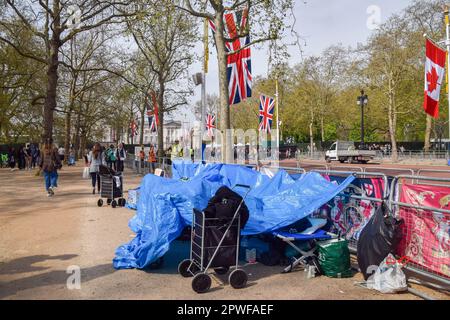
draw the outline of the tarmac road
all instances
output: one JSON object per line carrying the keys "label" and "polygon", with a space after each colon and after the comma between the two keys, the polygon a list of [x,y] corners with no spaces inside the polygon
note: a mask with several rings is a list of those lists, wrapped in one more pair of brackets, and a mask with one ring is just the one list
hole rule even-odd
{"label": "tarmac road", "polygon": [[[367,164],[361,164],[353,163],[355,164],[340,163],[336,161],[327,164],[325,160],[300,160],[299,164],[301,168],[309,171],[314,169],[319,170],[326,170],[327,166],[330,170],[347,171],[353,171],[358,172],[365,169],[368,172],[378,172],[393,176],[402,175],[408,175],[420,173],[421,176],[438,177],[450,179],[450,167],[442,164],[443,160],[429,161],[420,162],[412,161],[409,163],[400,162],[395,164],[387,162],[378,162],[374,161]],[[280,161],[280,166],[289,167],[297,167],[297,161],[293,159],[289,159]]]}
{"label": "tarmac road", "polygon": [[[176,271],[178,262],[188,255],[188,243],[174,244],[166,257],[164,267],[154,271],[131,270],[114,270],[112,265],[115,249],[120,245],[132,239],[133,235],[127,225],[134,212],[124,208],[96,207],[97,195],[93,196],[89,180],[82,180],[82,167],[64,167],[60,174],[60,185],[54,198],[47,198],[44,190],[42,177],[35,177],[31,171],[12,172],[7,169],[0,169],[0,180],[2,184],[2,196],[0,200],[0,299],[409,299],[419,299],[409,293],[390,295],[385,295],[356,286],[354,282],[363,281],[360,273],[349,279],[330,279],[322,276],[307,281],[303,271],[280,275],[281,267],[266,267],[259,264],[244,267],[249,275],[249,286],[238,291],[213,279],[212,289],[208,294],[199,295],[192,292],[190,279],[181,278]],[[69,290],[67,282],[70,275],[67,270],[81,269],[81,288]],[[125,190],[138,186],[141,178],[126,172],[124,180]]]}

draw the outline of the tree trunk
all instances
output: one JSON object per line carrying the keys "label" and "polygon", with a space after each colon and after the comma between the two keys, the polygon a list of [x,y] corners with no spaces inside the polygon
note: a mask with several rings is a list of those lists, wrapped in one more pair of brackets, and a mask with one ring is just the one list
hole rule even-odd
{"label": "tree trunk", "polygon": [[430,150],[430,141],[432,125],[432,118],[431,116],[427,114],[426,117],[426,128],[425,133],[424,150],[425,152],[429,152]]}
{"label": "tree trunk", "polygon": [[158,157],[164,157],[164,137],[163,133],[165,132],[163,131],[164,125],[164,99],[165,85],[164,80],[160,75],[158,78],[159,85],[158,100],[158,117],[159,123],[157,127],[158,143]]}
{"label": "tree trunk", "polygon": [[321,141],[323,142],[325,141],[324,130],[324,118],[322,113],[321,118]]}
{"label": "tree trunk", "polygon": [[144,136],[145,118],[145,109],[146,111],[145,102],[144,104],[144,108],[140,110],[140,145],[143,145],[144,143]]}
{"label": "tree trunk", "polygon": [[81,128],[80,137],[80,151],[83,156],[85,151],[86,150],[87,138],[87,133],[85,127]]}
{"label": "tree trunk", "polygon": [[75,129],[75,131],[72,140],[74,143],[74,147],[76,151],[77,158],[80,159],[82,156],[82,154],[80,146],[80,130],[81,116],[81,112],[78,112],[76,120]]}
{"label": "tree trunk", "polygon": [[52,27],[53,31],[50,43],[51,49],[48,63],[46,97],[44,107],[44,130],[43,139],[51,139],[53,135],[53,125],[54,111],[57,105],[56,99],[58,80],[58,74],[59,58],[58,56],[61,43],[60,38],[61,25],[60,8],[59,0],[55,0],[53,6],[54,17]]}
{"label": "tree trunk", "polygon": [[68,163],[69,152],[71,139],[71,120],[72,110],[72,106],[70,106],[69,109],[66,114],[65,119],[65,139],[64,143],[65,153],[65,163]]}
{"label": "tree trunk", "polygon": [[313,153],[314,141],[313,132],[314,114],[312,107],[310,111],[311,115],[310,123],[309,127],[310,143],[310,154],[312,157]]}
{"label": "tree trunk", "polygon": [[389,132],[391,144],[391,148],[392,156],[391,158],[393,162],[397,162],[398,160],[397,150],[396,133],[397,118],[395,100],[395,94],[392,83],[392,80],[389,80],[389,104],[388,108],[389,128]]}
{"label": "tree trunk", "polygon": [[222,162],[229,163],[233,163],[233,157],[231,135],[231,130],[226,130],[231,128],[230,115],[229,95],[227,73],[227,57],[225,47],[223,16],[223,11],[218,11],[216,15],[215,22],[216,27],[215,38],[216,47],[218,60],[219,82],[220,108],[220,119],[219,128],[223,135],[222,148]]}

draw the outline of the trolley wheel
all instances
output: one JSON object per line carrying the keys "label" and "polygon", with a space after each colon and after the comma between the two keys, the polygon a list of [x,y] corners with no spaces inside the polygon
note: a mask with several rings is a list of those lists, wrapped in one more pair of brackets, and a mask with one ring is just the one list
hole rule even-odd
{"label": "trolley wheel", "polygon": [[118,204],[120,205],[118,206],[124,207],[126,204],[126,200],[124,198],[120,198]]}
{"label": "trolley wheel", "polygon": [[224,275],[229,271],[229,267],[218,267],[220,268],[215,268],[214,271],[219,275]]}
{"label": "trolley wheel", "polygon": [[194,277],[192,281],[192,289],[197,293],[203,293],[207,292],[210,289],[211,285],[211,280],[210,276],[204,273],[199,273],[194,276]]}
{"label": "trolley wheel", "polygon": [[116,208],[117,206],[117,201],[116,200],[112,200],[111,202],[111,206],[112,208]]}
{"label": "trolley wheel", "polygon": [[246,273],[244,270],[240,269],[236,269],[232,271],[229,276],[229,282],[232,287],[236,289],[240,289],[245,287],[247,283],[248,278]]}
{"label": "trolley wheel", "polygon": [[[195,269],[195,265],[192,263],[190,259],[184,259],[186,260],[181,261],[178,266],[178,273],[183,277],[192,277],[193,275],[190,269]],[[195,270],[191,270],[193,271]]]}
{"label": "trolley wheel", "polygon": [[107,205],[110,205],[112,201],[112,199],[107,199]]}
{"label": "trolley wheel", "polygon": [[98,207],[102,207],[103,205],[103,200],[101,199],[99,199],[97,203]]}

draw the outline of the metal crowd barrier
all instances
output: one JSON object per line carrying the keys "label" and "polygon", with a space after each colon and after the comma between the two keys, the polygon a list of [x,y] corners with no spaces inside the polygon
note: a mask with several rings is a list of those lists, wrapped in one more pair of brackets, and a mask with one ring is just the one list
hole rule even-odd
{"label": "metal crowd barrier", "polygon": [[[389,176],[396,176],[394,175],[390,175],[387,173],[392,172],[405,172],[405,174],[409,174],[414,175],[414,171],[413,169],[403,168],[397,168],[379,167],[365,167],[364,170],[364,172],[384,172]],[[375,171],[370,171],[373,170]]]}
{"label": "metal crowd barrier", "polygon": [[384,173],[372,173],[345,171],[317,170],[310,170],[330,177],[335,176],[346,176],[353,175],[357,178],[362,179],[366,179],[375,178],[383,180],[383,194],[381,198],[370,197],[365,194],[351,194],[344,191],[333,199],[333,205],[328,205],[330,211],[328,216],[331,218],[336,232],[344,234],[349,244],[349,248],[352,253],[356,253],[359,234],[366,223],[376,211],[383,201],[383,199],[387,199],[389,195],[388,178]]}
{"label": "metal crowd barrier", "polygon": [[146,159],[142,160],[138,159],[135,155],[131,154],[130,153],[125,161],[125,166],[130,169],[136,174],[145,175],[149,173],[154,173],[154,169],[160,169],[164,171],[164,176],[171,176],[171,171],[170,158],[164,157],[157,157],[154,165]]}
{"label": "metal crowd barrier", "polygon": [[352,171],[352,172],[357,170],[357,172],[364,172],[364,169],[362,167],[352,166],[337,166],[329,165],[331,166],[327,166],[327,170],[336,171],[340,171],[340,169],[346,169],[343,171]]}
{"label": "metal crowd barrier", "polygon": [[[402,238],[399,245],[397,254],[408,259],[405,269],[411,273],[425,279],[425,281],[439,284],[446,290],[450,290],[450,210],[442,208],[448,205],[447,196],[437,201],[441,207],[434,206],[432,207],[419,204],[419,203],[424,201],[426,194],[434,199],[435,195],[430,190],[420,193],[415,193],[411,195],[416,199],[416,204],[407,203],[399,201],[402,188],[406,181],[410,181],[410,185],[417,185],[416,181],[421,181],[420,186],[426,185],[449,188],[447,193],[450,194],[450,186],[441,184],[424,184],[423,181],[442,182],[446,182],[450,183],[450,178],[427,177],[423,177],[408,175],[401,175],[394,178],[391,183],[391,192],[389,202],[392,214],[403,219]],[[433,222],[438,227],[432,227]]]}

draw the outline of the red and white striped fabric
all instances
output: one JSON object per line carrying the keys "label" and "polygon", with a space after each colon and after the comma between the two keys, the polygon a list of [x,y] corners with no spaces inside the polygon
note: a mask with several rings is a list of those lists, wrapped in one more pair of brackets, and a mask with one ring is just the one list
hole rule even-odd
{"label": "red and white striped fabric", "polygon": [[439,115],[439,99],[441,87],[444,78],[445,72],[446,51],[443,50],[437,46],[427,38],[426,43],[426,51],[425,74],[424,107],[425,112],[437,119]]}

